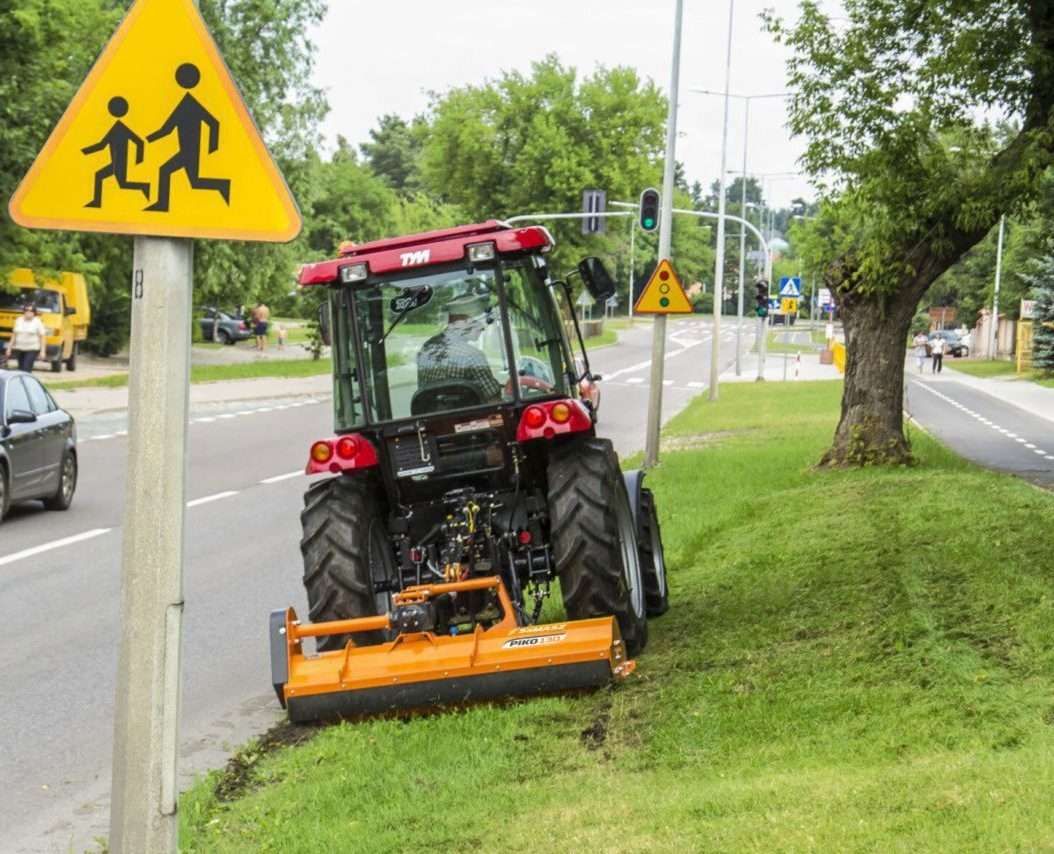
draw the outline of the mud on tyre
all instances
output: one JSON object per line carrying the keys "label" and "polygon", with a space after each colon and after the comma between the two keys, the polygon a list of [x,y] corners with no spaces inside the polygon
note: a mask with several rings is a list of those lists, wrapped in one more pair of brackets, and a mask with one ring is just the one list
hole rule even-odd
{"label": "mud on tyre", "polygon": [[[313,485],[304,496],[304,508],[301,513],[302,532],[301,547],[310,620],[314,623],[378,615],[387,611],[390,592],[378,588],[394,575],[394,562],[384,523],[382,492],[371,477],[338,476]],[[342,650],[350,637],[358,645],[372,645],[386,640],[384,632],[365,632],[354,635],[336,635],[317,639],[319,651]]]}
{"label": "mud on tyre", "polygon": [[548,499],[554,559],[560,579],[567,616],[571,620],[611,615],[617,619],[629,655],[634,656],[642,650],[647,640],[645,597],[634,522],[626,489],[616,455],[609,440],[589,438],[571,441],[552,449],[548,469]]}

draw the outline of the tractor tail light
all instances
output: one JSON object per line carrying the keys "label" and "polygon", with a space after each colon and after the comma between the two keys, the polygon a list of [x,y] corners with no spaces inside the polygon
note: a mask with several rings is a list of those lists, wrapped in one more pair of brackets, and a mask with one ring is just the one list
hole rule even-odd
{"label": "tractor tail light", "polygon": [[534,404],[524,409],[517,431],[517,441],[521,442],[536,439],[552,439],[556,436],[593,430],[593,419],[586,407],[580,401],[568,399]]}
{"label": "tractor tail light", "polygon": [[306,474],[331,473],[335,474],[378,466],[378,456],[376,450],[369,440],[358,434],[347,434],[336,438],[319,440],[311,445]]}

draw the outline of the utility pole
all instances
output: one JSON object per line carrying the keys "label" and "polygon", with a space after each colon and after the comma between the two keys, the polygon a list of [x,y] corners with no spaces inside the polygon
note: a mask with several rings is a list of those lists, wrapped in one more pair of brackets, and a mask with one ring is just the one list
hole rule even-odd
{"label": "utility pole", "polygon": [[630,250],[629,267],[628,312],[629,322],[632,327],[634,315],[634,277],[635,255],[635,235],[637,227],[636,221],[630,220]]}
{"label": "utility pole", "polygon": [[[660,214],[659,261],[670,258],[672,231],[672,211],[674,188],[680,61],[683,12],[683,0],[676,0],[670,90],[669,95],[666,144],[663,185]],[[658,463],[659,453],[666,330],[666,315],[659,314],[654,317],[649,402],[644,466],[649,469]]]}
{"label": "utility pole", "polygon": [[714,401],[718,399],[719,393],[720,355],[720,332],[723,291],[725,247],[726,177],[727,145],[730,98],[729,94],[734,13],[734,0],[729,0],[729,7],[724,96],[724,110],[719,183],[719,201],[716,255],[715,264],[712,343],[708,400]]}
{"label": "utility pole", "polygon": [[[739,264],[739,274],[737,304],[735,371],[736,377],[741,376],[743,311],[744,307],[745,263],[746,229],[741,226],[740,231]],[[740,214],[744,219],[747,217],[746,208],[747,193],[746,189],[750,98],[745,98],[743,165],[741,179],[741,210]]]}
{"label": "utility pole", "polygon": [[997,246],[997,261],[996,266],[991,325],[989,351],[989,359],[997,359],[998,335],[999,301],[1001,278],[1001,264],[1003,247],[1005,223],[1005,214],[1000,219]]}

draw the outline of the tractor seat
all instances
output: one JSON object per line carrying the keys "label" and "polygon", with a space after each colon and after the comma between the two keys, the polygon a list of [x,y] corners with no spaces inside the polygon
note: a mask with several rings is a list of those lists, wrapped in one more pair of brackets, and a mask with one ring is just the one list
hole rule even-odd
{"label": "tractor seat", "polygon": [[481,391],[472,384],[464,383],[445,383],[430,386],[420,389],[414,394],[411,403],[411,416],[423,415],[481,405],[483,401]]}

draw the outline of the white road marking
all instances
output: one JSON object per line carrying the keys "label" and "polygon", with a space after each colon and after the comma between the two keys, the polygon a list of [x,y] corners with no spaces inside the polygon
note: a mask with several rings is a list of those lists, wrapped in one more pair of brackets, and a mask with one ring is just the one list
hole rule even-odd
{"label": "white road marking", "polygon": [[105,440],[109,439],[114,438],[114,434],[102,434],[91,438],[94,440]]}
{"label": "white road marking", "polygon": [[225,491],[193,500],[186,503],[187,508],[191,508],[237,495],[238,491]]}
{"label": "white road marking", "polygon": [[92,530],[20,551],[0,558],[0,566],[2,566],[52,550],[88,540],[110,532],[112,528],[102,528]]}
{"label": "white road marking", "polygon": [[631,377],[627,378],[626,382],[632,384],[638,384],[644,382],[644,377]]}
{"label": "white road marking", "polygon": [[216,420],[215,417],[201,417],[194,420],[194,423],[212,423]]}
{"label": "white road marking", "polygon": [[693,381],[688,383],[688,387],[698,389],[705,388],[706,384],[702,382],[697,381]]}
{"label": "white road marking", "polygon": [[1037,447],[1033,444],[1031,443],[1027,443],[1026,442],[1025,447],[1029,449],[1034,449]]}
{"label": "white road marking", "polygon": [[672,380],[663,380],[663,385],[669,387],[667,386],[672,386],[675,382]]}
{"label": "white road marking", "polygon": [[1035,449],[1033,452],[1038,455],[1044,456],[1046,452],[1042,449]]}
{"label": "white road marking", "polygon": [[305,474],[305,472],[301,470],[291,472],[267,478],[260,481],[261,484],[271,484],[280,482],[289,479],[301,476]]}
{"label": "white road marking", "polygon": [[218,415],[218,418],[223,419],[231,419],[236,418],[239,413],[226,413]]}

